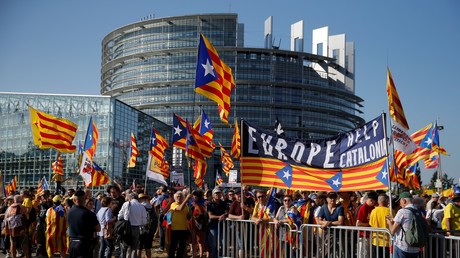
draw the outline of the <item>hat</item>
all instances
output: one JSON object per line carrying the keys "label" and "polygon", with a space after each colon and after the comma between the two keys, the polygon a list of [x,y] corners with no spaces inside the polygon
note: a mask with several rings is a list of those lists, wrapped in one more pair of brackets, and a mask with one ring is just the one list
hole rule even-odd
{"label": "hat", "polygon": [[438,198],[441,196],[439,194],[435,193],[434,194],[433,193],[431,197],[434,198]]}
{"label": "hat", "polygon": [[61,197],[59,195],[55,195],[52,200],[54,203],[57,203],[62,201]]}
{"label": "hat", "polygon": [[78,197],[85,196],[85,192],[81,190],[77,190],[74,194],[75,197]]}
{"label": "hat", "polygon": [[222,192],[220,188],[215,188],[214,190],[213,188],[212,194],[221,193]]}
{"label": "hat", "polygon": [[399,199],[404,198],[412,198],[412,195],[408,192],[404,192],[399,195]]}
{"label": "hat", "polygon": [[312,193],[308,196],[311,200],[316,201],[317,195],[316,193]]}
{"label": "hat", "polygon": [[146,194],[142,193],[141,192],[138,196],[138,199],[147,198],[145,199],[150,199],[150,196]]}

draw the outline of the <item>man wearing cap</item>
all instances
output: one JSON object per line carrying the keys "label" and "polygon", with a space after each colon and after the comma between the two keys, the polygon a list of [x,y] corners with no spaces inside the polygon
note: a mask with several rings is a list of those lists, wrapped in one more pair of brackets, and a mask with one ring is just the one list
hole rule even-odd
{"label": "man wearing cap", "polygon": [[[359,207],[356,219],[356,226],[361,227],[370,227],[369,223],[370,215],[375,206],[378,202],[378,196],[376,192],[372,191],[367,194],[368,199],[364,203],[364,204]],[[370,256],[370,243],[369,239],[370,235],[369,232],[365,232],[361,231],[359,232],[358,247],[358,257],[366,258]]]}
{"label": "man wearing cap", "polygon": [[453,197],[451,202],[448,203],[444,210],[444,217],[442,221],[442,229],[446,231],[446,235],[451,236],[460,236],[460,193],[455,193]]}
{"label": "man wearing cap", "polygon": [[153,239],[157,224],[158,219],[153,207],[150,203],[149,200],[150,200],[150,196],[146,194],[142,193],[141,192],[138,196],[139,202],[145,207],[147,216],[147,224],[145,228],[146,230],[140,237],[140,245],[139,249],[144,249],[147,257],[151,257],[151,251]]}
{"label": "man wearing cap", "polygon": [[[207,206],[209,221],[208,228],[209,232],[208,239],[209,244],[212,258],[218,258],[218,231],[219,223],[227,218],[228,212],[227,206],[225,202],[221,199],[222,195],[222,192],[220,188],[215,188],[212,192],[212,198],[211,202]],[[223,236],[224,235],[220,235],[221,242],[223,240]],[[222,230],[219,232],[222,234]]]}
{"label": "man wearing cap", "polygon": [[414,218],[413,217],[412,211],[407,208],[418,210],[412,202],[413,198],[409,192],[404,192],[399,195],[399,203],[401,207],[393,219],[391,215],[387,216],[387,220],[391,234],[394,236],[394,245],[393,252],[394,258],[407,257],[407,258],[418,257],[420,253],[420,248],[416,247],[409,246],[406,241],[404,232],[408,230],[411,222]]}
{"label": "man wearing cap", "polygon": [[94,246],[94,233],[100,231],[101,227],[97,219],[96,214],[85,208],[85,192],[78,189],[73,196],[74,205],[72,207],[67,214],[68,219],[70,243],[69,250],[69,258],[92,258]]}
{"label": "man wearing cap", "polygon": [[66,212],[64,208],[61,204],[62,200],[59,195],[55,195],[52,200],[53,202],[53,206],[47,210],[46,217],[46,250],[49,257],[53,257],[55,252],[59,252],[62,258],[66,257],[67,249],[68,249],[66,236],[67,222]]}

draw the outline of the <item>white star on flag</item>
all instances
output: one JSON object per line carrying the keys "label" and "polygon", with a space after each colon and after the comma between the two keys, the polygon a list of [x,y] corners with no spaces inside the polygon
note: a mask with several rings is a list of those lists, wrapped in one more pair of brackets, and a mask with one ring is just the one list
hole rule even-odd
{"label": "white star on flag", "polygon": [[283,174],[283,178],[286,178],[288,180],[291,175],[289,172],[289,170],[283,171],[284,175]]}
{"label": "white star on flag", "polygon": [[155,145],[156,138],[151,138],[151,144],[154,145]]}
{"label": "white star on flag", "polygon": [[208,76],[206,75],[211,74],[214,78],[215,76],[213,71],[214,69],[214,68],[210,63],[208,58],[206,61],[206,64],[202,64],[202,65],[205,70],[204,76]]}
{"label": "white star on flag", "polygon": [[337,187],[342,183],[338,180],[340,179],[338,177],[335,181],[334,179],[332,184],[336,186]]}
{"label": "white star on flag", "polygon": [[209,126],[210,122],[206,119],[204,122],[205,127],[208,128],[209,128]]}
{"label": "white star on flag", "polygon": [[433,139],[429,138],[425,141],[428,146],[432,144],[432,140]]}
{"label": "white star on flag", "polygon": [[182,128],[181,130],[178,124],[177,127],[174,128],[175,132],[174,134],[176,134],[180,136],[182,131]]}
{"label": "white star on flag", "polygon": [[382,179],[386,179],[387,177],[388,172],[384,171],[382,173]]}

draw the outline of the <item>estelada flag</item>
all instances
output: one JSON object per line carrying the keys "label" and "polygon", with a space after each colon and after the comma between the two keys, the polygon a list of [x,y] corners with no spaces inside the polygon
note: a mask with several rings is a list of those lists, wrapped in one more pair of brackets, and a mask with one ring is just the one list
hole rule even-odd
{"label": "estelada flag", "polygon": [[77,131],[77,125],[69,120],[63,118],[59,118],[47,113],[37,110],[30,106],[29,105],[30,119],[34,144],[38,146],[41,149],[53,148],[60,152],[71,153],[76,150],[76,146],[72,144]]}
{"label": "estelada flag", "polygon": [[56,159],[52,164],[52,169],[54,174],[63,175],[64,175],[63,168],[63,162],[60,153],[57,153],[57,155]]}
{"label": "estelada flag", "polygon": [[85,187],[94,186],[99,186],[109,184],[110,180],[110,179],[106,172],[101,168],[94,162],[92,164],[91,178],[91,182],[89,184],[85,184]]}
{"label": "estelada flag", "polygon": [[235,120],[234,130],[233,135],[231,149],[231,154],[234,158],[239,159],[240,159],[241,153],[241,139],[239,127],[238,122],[239,121]]}

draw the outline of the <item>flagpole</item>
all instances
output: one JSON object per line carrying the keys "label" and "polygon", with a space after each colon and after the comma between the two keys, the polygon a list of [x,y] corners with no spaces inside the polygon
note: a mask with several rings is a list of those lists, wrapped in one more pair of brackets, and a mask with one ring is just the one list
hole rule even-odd
{"label": "flagpole", "polygon": [[[386,113],[382,112],[382,121],[384,121],[383,131],[387,153],[386,154],[387,158],[386,159],[386,164],[388,172],[387,178],[388,182],[389,200],[389,202],[390,214],[394,214],[392,212],[392,191],[391,187],[390,172],[389,174],[390,168],[388,158],[388,145],[386,131],[386,119],[385,114]],[[393,164],[395,163],[394,156],[394,147],[393,150]],[[391,123],[390,121],[390,125],[391,127]]]}
{"label": "flagpole", "polygon": [[[438,178],[441,183],[442,183],[442,172],[441,159],[441,155],[438,151],[438,157],[439,155],[438,160],[439,158],[437,166]],[[439,137],[438,124],[438,117],[436,120],[436,126],[435,130],[437,130],[438,134],[438,146],[441,146]],[[441,191],[442,189],[442,184],[441,186]]]}

